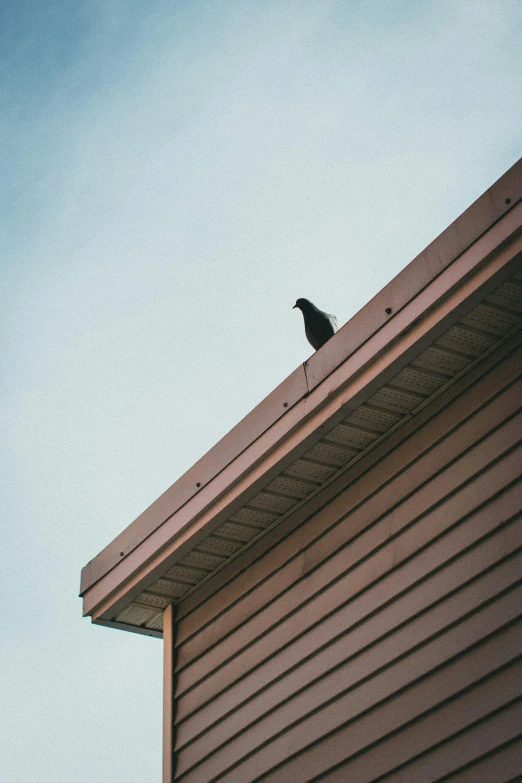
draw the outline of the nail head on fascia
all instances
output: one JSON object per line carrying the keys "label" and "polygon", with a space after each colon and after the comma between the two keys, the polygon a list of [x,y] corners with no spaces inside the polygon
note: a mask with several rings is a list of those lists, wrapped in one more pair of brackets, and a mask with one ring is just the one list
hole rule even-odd
{"label": "nail head on fascia", "polygon": [[508,205],[511,203],[511,199],[512,198],[509,197],[505,198],[505,202],[507,206]]}
{"label": "nail head on fascia", "polygon": [[284,406],[285,408],[288,407],[288,402],[284,402],[283,404],[283,408]]}
{"label": "nail head on fascia", "polygon": [[385,313],[389,315],[392,313],[392,308],[388,307],[385,309]]}
{"label": "nail head on fascia", "polygon": [[198,489],[201,485],[201,483],[200,482],[196,482],[196,487],[198,487]]}

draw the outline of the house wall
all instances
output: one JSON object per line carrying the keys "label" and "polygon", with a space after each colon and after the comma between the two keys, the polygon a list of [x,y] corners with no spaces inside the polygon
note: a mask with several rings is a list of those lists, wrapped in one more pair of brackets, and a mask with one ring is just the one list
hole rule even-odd
{"label": "house wall", "polygon": [[174,698],[175,780],[187,783],[269,781],[285,783],[307,781],[427,781],[451,774],[451,780],[507,780],[522,772],[522,526],[521,439],[522,428],[522,351],[519,337],[508,342],[402,428],[179,605],[176,618]]}

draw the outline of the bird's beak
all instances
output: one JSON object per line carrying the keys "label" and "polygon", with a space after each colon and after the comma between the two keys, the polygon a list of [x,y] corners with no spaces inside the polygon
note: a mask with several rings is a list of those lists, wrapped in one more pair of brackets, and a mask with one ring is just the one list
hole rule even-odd
{"label": "bird's beak", "polygon": [[295,309],[297,306],[298,305],[294,305],[292,309]]}

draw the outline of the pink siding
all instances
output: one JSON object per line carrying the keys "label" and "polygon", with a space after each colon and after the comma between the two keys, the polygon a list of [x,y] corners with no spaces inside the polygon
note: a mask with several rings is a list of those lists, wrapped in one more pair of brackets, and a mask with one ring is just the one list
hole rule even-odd
{"label": "pink siding", "polygon": [[288,783],[310,781],[428,781],[443,778],[458,781],[502,781],[522,773],[520,738],[522,731],[522,485],[519,481],[522,462],[522,352],[513,339],[316,497],[178,606],[176,637],[176,780],[191,783],[268,781]]}

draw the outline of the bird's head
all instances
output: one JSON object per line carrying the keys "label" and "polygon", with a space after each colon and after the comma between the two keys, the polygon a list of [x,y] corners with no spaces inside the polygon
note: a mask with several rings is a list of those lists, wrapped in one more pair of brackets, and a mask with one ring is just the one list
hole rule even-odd
{"label": "bird's head", "polygon": [[314,305],[308,300],[304,298],[299,298],[296,302],[292,309],[298,308],[303,312],[314,309]]}

